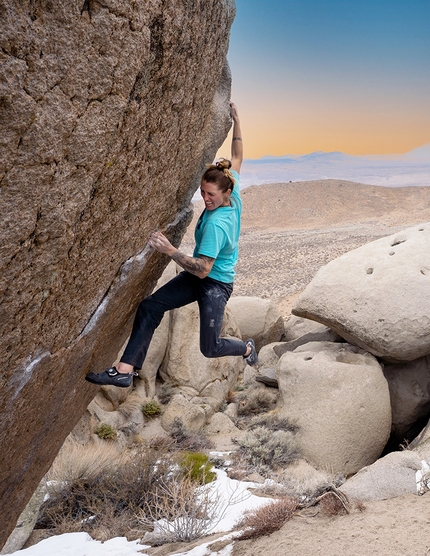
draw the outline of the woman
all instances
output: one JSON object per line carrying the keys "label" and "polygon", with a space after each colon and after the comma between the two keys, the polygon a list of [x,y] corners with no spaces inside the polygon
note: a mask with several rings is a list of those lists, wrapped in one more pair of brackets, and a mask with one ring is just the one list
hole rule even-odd
{"label": "woman", "polygon": [[238,246],[242,205],[239,190],[239,173],[243,157],[243,150],[239,118],[236,106],[231,102],[231,113],[233,121],[233,134],[230,161],[223,159],[208,168],[201,178],[201,194],[205,204],[205,208],[196,225],[195,236],[196,244],[192,258],[176,249],[161,232],[152,232],[148,242],[154,249],[169,256],[185,270],[139,304],[130,338],[118,365],[98,374],[90,372],[85,379],[95,384],[125,387],[130,386],[137,369],[141,369],[154,332],[166,311],[197,301],[200,313],[200,350],[206,357],[243,356],[249,365],[257,364],[257,355],[253,340],[243,341],[219,337],[222,324],[225,306],[233,290],[234,269],[238,259]]}

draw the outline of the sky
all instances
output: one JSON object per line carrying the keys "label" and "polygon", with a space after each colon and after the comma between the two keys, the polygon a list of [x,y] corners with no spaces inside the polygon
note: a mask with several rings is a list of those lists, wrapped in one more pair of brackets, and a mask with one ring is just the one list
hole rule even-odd
{"label": "sky", "polygon": [[[267,155],[305,154],[316,151],[340,151],[351,155],[392,154],[405,153],[430,142],[430,0],[264,0],[236,0],[236,17],[231,30],[228,58],[232,73],[232,99],[238,107],[244,139],[245,157],[254,159]],[[219,156],[229,156],[229,138],[219,152]]]}

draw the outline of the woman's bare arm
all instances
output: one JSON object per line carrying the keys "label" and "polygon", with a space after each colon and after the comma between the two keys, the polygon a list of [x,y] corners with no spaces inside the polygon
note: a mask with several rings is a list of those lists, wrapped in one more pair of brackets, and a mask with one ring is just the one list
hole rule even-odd
{"label": "woman's bare arm", "polygon": [[230,103],[232,119],[233,119],[233,131],[231,149],[231,157],[232,169],[239,173],[243,159],[243,145],[241,129],[240,122],[238,114],[236,105],[234,103]]}
{"label": "woman's bare arm", "polygon": [[205,278],[210,273],[215,259],[205,256],[201,256],[197,258],[186,255],[175,248],[161,232],[152,232],[148,241],[149,245],[161,253],[163,253],[169,256],[183,268],[183,269],[200,278]]}

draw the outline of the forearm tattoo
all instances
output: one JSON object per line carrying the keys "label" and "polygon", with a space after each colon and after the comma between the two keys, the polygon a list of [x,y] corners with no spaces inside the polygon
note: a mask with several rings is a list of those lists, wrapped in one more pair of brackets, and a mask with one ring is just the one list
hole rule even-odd
{"label": "forearm tattoo", "polygon": [[213,258],[202,256],[198,258],[194,258],[184,254],[177,250],[171,258],[181,266],[185,270],[197,276],[199,276],[207,272],[211,267],[214,260]]}

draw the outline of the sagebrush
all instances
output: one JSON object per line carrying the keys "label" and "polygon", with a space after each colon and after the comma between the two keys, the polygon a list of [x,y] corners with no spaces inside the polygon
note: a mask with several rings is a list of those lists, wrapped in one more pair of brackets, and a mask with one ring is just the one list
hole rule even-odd
{"label": "sagebrush", "polygon": [[238,457],[249,467],[254,468],[262,474],[267,475],[274,469],[278,467],[287,466],[299,457],[297,443],[294,434],[290,431],[279,430],[273,431],[265,427],[257,426],[246,434],[243,438],[238,440]]}
{"label": "sagebrush", "polygon": [[237,412],[238,416],[245,417],[255,415],[272,410],[276,404],[277,394],[270,391],[267,389],[258,388],[254,389],[248,389],[239,393],[236,395],[237,405]]}
{"label": "sagebrush", "polygon": [[278,530],[291,518],[298,506],[297,501],[291,498],[283,498],[269,503],[256,509],[245,512],[242,518],[236,526],[244,529],[239,538],[240,540],[256,538],[273,533]]}
{"label": "sagebrush", "polygon": [[162,413],[162,409],[159,403],[155,400],[151,400],[149,401],[144,403],[141,408],[143,415],[148,418],[152,418],[158,416]]}

